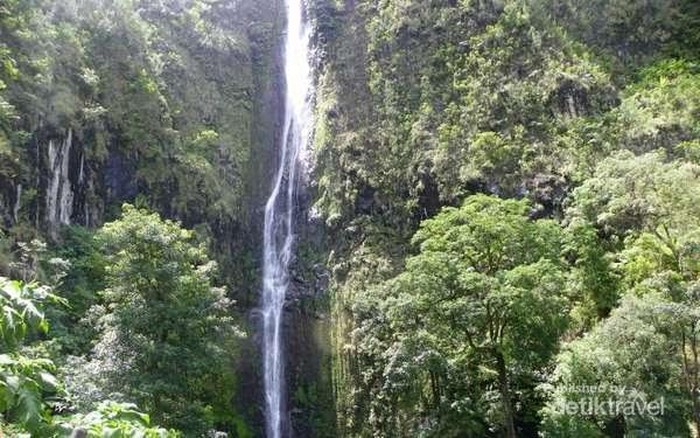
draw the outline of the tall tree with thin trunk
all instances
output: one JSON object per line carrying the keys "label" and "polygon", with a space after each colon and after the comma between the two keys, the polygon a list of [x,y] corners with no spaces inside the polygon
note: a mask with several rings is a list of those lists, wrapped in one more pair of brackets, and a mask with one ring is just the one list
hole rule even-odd
{"label": "tall tree with thin trunk", "polygon": [[[567,302],[564,296],[565,281],[560,260],[561,229],[554,221],[528,219],[528,202],[479,195],[468,198],[462,208],[448,208],[434,218],[424,222],[414,238],[421,251],[407,260],[405,271],[388,282],[404,307],[410,304],[415,325],[404,334],[409,339],[416,339],[415,331],[424,332],[448,362],[465,359],[474,365],[484,376],[480,383],[482,394],[493,390],[499,397],[490,411],[502,413],[490,420],[510,438],[518,435],[518,411],[515,396],[522,388],[518,387],[523,370],[539,370],[555,352],[559,336],[566,327]],[[395,327],[400,327],[407,315],[398,313]],[[450,399],[448,403],[464,402]],[[528,379],[536,379],[532,373]]]}
{"label": "tall tree with thin trunk", "polygon": [[106,307],[101,322],[102,335],[96,349],[96,358],[103,366],[106,388],[126,395],[127,401],[136,401],[150,412],[156,420],[193,436],[204,432],[227,414],[213,411],[213,406],[225,406],[234,388],[232,375],[228,368],[235,330],[228,308],[230,303],[222,288],[213,287],[213,276],[216,264],[208,259],[206,247],[197,241],[194,233],[169,220],[163,220],[158,215],[126,205],[120,219],[105,225],[97,235],[107,256],[106,288],[102,294]]}

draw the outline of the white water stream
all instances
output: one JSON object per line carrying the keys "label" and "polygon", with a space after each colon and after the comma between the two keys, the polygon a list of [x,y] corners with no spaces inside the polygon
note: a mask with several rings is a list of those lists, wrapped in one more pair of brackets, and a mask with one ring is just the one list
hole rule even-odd
{"label": "white water stream", "polygon": [[264,383],[266,410],[266,433],[269,438],[279,438],[285,435],[286,408],[285,404],[284,352],[282,347],[283,309],[286,295],[289,285],[289,265],[293,255],[294,229],[295,193],[299,179],[300,158],[304,152],[310,136],[311,118],[310,99],[312,84],[309,47],[311,31],[305,21],[303,0],[286,0],[287,18],[287,28],[284,52],[284,69],[286,92],[283,133],[279,147],[279,163],[273,189],[265,207],[264,240],[263,292],[262,304],[263,330]]}

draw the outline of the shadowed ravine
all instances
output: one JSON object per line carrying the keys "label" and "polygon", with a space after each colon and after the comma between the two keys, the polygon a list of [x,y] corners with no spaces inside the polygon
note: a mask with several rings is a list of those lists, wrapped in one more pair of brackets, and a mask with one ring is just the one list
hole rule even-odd
{"label": "shadowed ravine", "polygon": [[284,378],[284,353],[282,349],[282,314],[289,283],[289,265],[292,258],[294,242],[294,204],[300,164],[300,156],[305,149],[311,124],[309,102],[311,83],[309,60],[309,42],[310,32],[304,21],[302,0],[287,0],[287,28],[284,57],[286,89],[285,111],[282,140],[279,149],[279,164],[272,192],[266,204],[264,230],[263,327],[264,333],[263,344],[265,397],[266,407],[266,433],[269,438],[278,438],[284,435],[286,418]]}

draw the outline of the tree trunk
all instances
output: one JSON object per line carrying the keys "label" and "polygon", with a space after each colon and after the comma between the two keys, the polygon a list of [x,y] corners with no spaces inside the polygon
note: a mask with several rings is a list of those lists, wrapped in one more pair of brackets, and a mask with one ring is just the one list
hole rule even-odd
{"label": "tree trunk", "polygon": [[516,438],[516,434],[512,402],[510,392],[507,372],[504,357],[500,351],[496,351],[495,356],[498,375],[499,391],[501,396],[505,423],[506,435],[509,438]]}
{"label": "tree trunk", "polygon": [[698,401],[698,397],[697,390],[692,390],[691,394],[693,405],[693,412],[694,422],[695,436],[700,438],[700,404]]}
{"label": "tree trunk", "polygon": [[[682,346],[683,358],[683,372],[686,388],[692,400],[693,412],[693,424],[696,437],[700,436],[700,401],[698,397],[700,396],[700,383],[698,377],[698,370],[700,366],[699,359],[697,338],[695,335],[697,324],[693,323],[690,328],[690,341],[688,346],[688,338],[682,328],[681,331]],[[692,357],[688,358],[688,347],[692,353]]]}

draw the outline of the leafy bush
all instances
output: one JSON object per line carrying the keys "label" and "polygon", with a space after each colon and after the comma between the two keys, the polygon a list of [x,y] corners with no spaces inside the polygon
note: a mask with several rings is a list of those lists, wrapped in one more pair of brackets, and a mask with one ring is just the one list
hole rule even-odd
{"label": "leafy bush", "polygon": [[152,426],[149,415],[139,412],[137,407],[132,404],[106,401],[99,404],[96,410],[84,415],[77,415],[70,418],[68,423],[63,424],[63,428],[78,429],[83,430],[89,438],[125,438],[132,437],[155,438],[176,438],[182,435],[172,430],[167,430],[156,426]]}

